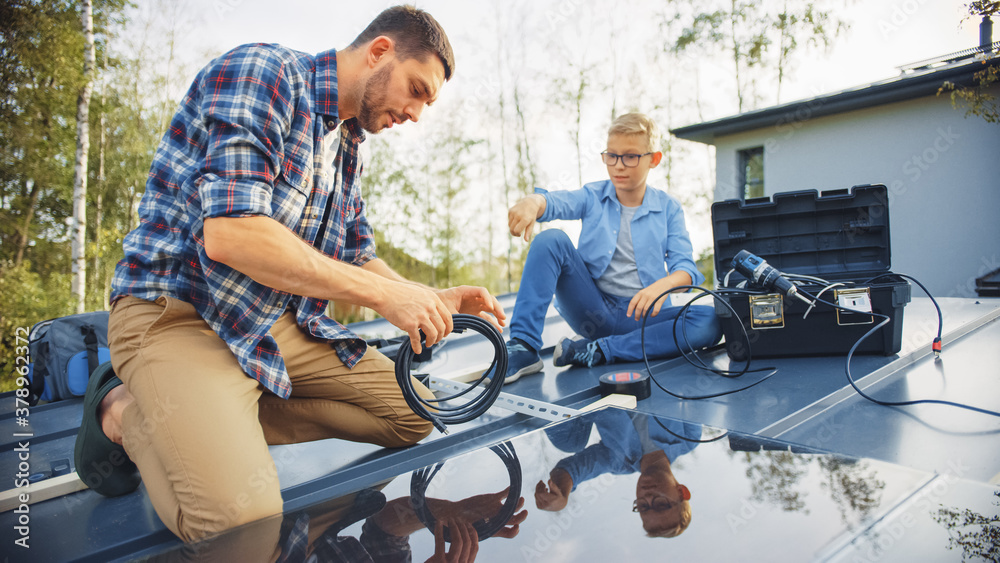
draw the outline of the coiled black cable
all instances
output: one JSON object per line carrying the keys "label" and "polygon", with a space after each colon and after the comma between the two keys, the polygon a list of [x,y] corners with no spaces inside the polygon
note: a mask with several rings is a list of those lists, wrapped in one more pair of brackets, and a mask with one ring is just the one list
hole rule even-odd
{"label": "coiled black cable", "polygon": [[[497,514],[485,517],[473,523],[481,542],[502,530],[515,514],[522,490],[522,468],[511,441],[507,441],[490,447],[490,450],[497,454],[503,462],[508,472],[510,484],[505,502]],[[437,521],[426,502],[426,491],[431,481],[445,463],[440,462],[432,466],[428,466],[413,472],[411,479],[410,503],[420,520],[433,534]],[[446,525],[443,530],[444,541],[451,543],[450,530]]]}
{"label": "coiled black cable", "polygon": [[[395,361],[395,375],[407,405],[419,416],[433,423],[436,428],[443,433],[447,433],[446,425],[458,424],[472,420],[484,414],[494,403],[500,394],[507,369],[507,350],[501,334],[491,323],[477,316],[465,314],[455,314],[453,318],[453,333],[462,333],[467,329],[471,329],[485,336],[494,347],[494,359],[490,366],[477,381],[473,382],[469,388],[449,396],[430,400],[420,397],[413,388],[410,369],[414,356],[412,346],[402,344],[398,349]],[[457,407],[444,406],[445,402],[463,397],[488,379],[488,382],[477,395],[466,403]]]}

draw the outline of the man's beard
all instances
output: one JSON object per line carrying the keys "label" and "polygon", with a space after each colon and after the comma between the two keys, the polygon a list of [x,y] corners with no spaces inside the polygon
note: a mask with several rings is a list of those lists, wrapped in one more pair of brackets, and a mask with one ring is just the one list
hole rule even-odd
{"label": "man's beard", "polygon": [[365,85],[358,117],[358,122],[365,131],[376,134],[386,127],[384,120],[387,110],[384,106],[387,88],[391,73],[395,66],[395,62],[391,62],[371,76]]}

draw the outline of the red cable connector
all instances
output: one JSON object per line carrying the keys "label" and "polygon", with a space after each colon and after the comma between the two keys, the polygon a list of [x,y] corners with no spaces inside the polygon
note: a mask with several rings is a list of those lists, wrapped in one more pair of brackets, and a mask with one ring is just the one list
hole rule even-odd
{"label": "red cable connector", "polygon": [[936,358],[940,358],[942,347],[941,337],[936,337],[933,341],[932,345],[932,349],[934,352]]}

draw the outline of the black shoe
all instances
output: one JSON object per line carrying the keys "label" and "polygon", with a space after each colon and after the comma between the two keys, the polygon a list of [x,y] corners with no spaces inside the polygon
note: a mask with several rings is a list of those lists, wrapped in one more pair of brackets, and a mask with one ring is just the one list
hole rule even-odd
{"label": "black shoe", "polygon": [[74,460],[78,476],[89,488],[105,496],[113,497],[130,493],[137,488],[141,480],[137,467],[130,459],[122,446],[111,441],[104,433],[98,417],[99,405],[111,390],[123,383],[115,374],[109,361],[98,367],[90,377],[84,398],[83,409],[83,417],[75,443]]}

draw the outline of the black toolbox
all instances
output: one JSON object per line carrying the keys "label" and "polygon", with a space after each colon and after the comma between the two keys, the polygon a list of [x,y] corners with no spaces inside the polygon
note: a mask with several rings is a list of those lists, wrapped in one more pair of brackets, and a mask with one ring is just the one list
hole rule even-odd
{"label": "black toolbox", "polygon": [[[856,341],[882,320],[864,311],[887,315],[891,321],[863,342],[855,353],[891,355],[900,351],[903,309],[911,299],[910,284],[901,277],[890,273],[890,238],[888,196],[885,185],[866,185],[820,193],[813,190],[779,193],[770,198],[720,201],[712,205],[716,278],[723,298],[733,307],[737,316],[721,303],[716,303],[716,312],[722,326],[728,354],[734,361],[747,359],[747,350],[740,326],[746,327],[752,357],[845,355]],[[750,294],[725,292],[747,280],[732,269],[732,260],[739,251],[744,249],[758,256],[783,273],[818,279],[792,278],[801,289],[828,302],[841,304],[859,312],[846,312],[820,303],[811,309],[806,302],[775,293]],[[751,285],[745,289],[761,289]]]}

